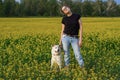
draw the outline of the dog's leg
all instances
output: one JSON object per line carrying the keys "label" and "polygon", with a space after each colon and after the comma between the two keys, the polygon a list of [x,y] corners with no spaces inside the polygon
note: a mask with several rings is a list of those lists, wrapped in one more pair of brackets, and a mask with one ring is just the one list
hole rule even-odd
{"label": "dog's leg", "polygon": [[60,72],[62,68],[60,64],[59,66]]}
{"label": "dog's leg", "polygon": [[63,69],[62,68],[62,63],[60,59],[60,62],[57,63],[59,67],[59,70]]}
{"label": "dog's leg", "polygon": [[49,70],[52,70],[53,66],[53,59],[51,59],[51,69]]}

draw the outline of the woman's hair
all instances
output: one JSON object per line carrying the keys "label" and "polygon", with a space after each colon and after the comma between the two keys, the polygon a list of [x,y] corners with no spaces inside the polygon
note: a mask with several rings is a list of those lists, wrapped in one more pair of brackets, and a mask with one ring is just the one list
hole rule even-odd
{"label": "woman's hair", "polygon": [[62,9],[62,7],[61,6],[60,11],[63,15],[64,13]]}
{"label": "woman's hair", "polygon": [[62,9],[63,7],[67,7],[71,8],[67,5],[63,5],[60,10],[60,11],[63,15],[64,13]]}

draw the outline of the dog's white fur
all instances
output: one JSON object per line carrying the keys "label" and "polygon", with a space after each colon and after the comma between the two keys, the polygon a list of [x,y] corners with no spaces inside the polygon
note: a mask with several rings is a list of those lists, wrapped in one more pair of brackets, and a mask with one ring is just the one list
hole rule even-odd
{"label": "dog's white fur", "polygon": [[58,64],[60,71],[62,67],[62,62],[61,49],[59,45],[54,45],[53,47],[52,45],[51,55],[52,53],[51,64],[51,70],[53,67],[54,63],[57,63],[57,66]]}

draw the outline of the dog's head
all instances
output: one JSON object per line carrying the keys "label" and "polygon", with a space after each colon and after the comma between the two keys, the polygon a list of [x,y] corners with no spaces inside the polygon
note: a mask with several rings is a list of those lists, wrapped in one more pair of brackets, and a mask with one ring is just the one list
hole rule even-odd
{"label": "dog's head", "polygon": [[59,45],[56,45],[52,46],[52,54],[55,55],[60,55],[61,51],[61,49]]}

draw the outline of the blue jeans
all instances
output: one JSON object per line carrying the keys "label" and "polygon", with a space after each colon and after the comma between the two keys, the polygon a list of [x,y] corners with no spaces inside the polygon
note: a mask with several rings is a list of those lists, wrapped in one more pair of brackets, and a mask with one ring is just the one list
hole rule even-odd
{"label": "blue jeans", "polygon": [[70,50],[70,43],[72,47],[75,55],[76,60],[77,60],[79,65],[81,66],[79,67],[83,67],[84,66],[84,62],[81,54],[80,53],[79,40],[78,38],[72,37],[65,35],[63,35],[62,38],[62,43],[64,52],[64,56],[65,66],[68,66],[70,61],[70,53],[69,48]]}

